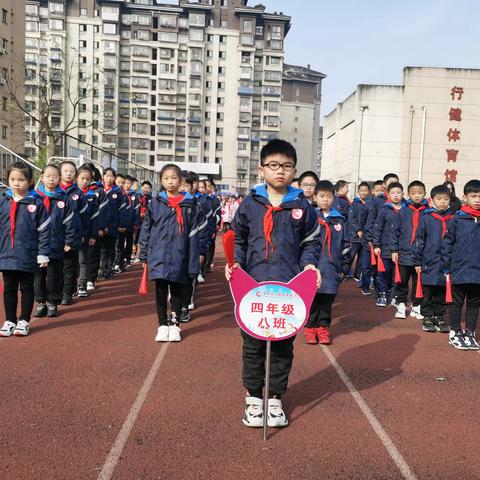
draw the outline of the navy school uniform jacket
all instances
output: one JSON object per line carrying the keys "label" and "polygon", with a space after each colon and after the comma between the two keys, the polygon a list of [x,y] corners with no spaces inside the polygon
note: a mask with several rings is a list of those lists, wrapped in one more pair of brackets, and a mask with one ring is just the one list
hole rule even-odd
{"label": "navy school uniform jacket", "polygon": [[[51,220],[40,196],[35,191],[30,191],[28,195],[14,205],[13,194],[11,190],[7,190],[0,200],[0,271],[13,270],[33,273],[38,269],[38,264],[48,260],[50,252],[51,228]],[[13,232],[10,225],[14,225]]]}
{"label": "navy school uniform jacket", "polygon": [[160,192],[152,200],[149,205],[144,220],[139,240],[140,252],[139,259],[148,264],[150,280],[162,279],[174,283],[187,284],[199,274],[199,208],[194,199],[189,193],[185,193],[180,205],[184,226],[183,230],[180,229],[175,208],[169,206],[166,192]]}
{"label": "navy school uniform jacket", "polygon": [[365,226],[365,234],[367,241],[372,242],[373,240],[373,233],[376,220],[381,209],[387,201],[386,197],[383,193],[377,197],[373,197],[369,203],[368,206],[367,218]]}
{"label": "navy school uniform jacket", "polygon": [[208,220],[205,212],[200,201],[200,198],[195,193],[194,199],[197,206],[198,216],[199,240],[199,254],[204,257],[207,253],[209,242],[210,241],[209,236]]}
{"label": "navy school uniform jacket", "polygon": [[414,266],[413,255],[413,249],[415,241],[416,231],[414,233],[414,210],[420,211],[419,212],[418,224],[415,226],[417,231],[422,217],[428,207],[428,203],[425,199],[420,206],[415,206],[409,199],[406,204],[406,207],[401,209],[396,217],[396,221],[393,225],[392,240],[392,252],[397,252],[399,255],[399,265],[408,266]]}
{"label": "navy school uniform jacket", "polygon": [[332,208],[342,215],[345,221],[348,217],[349,209],[350,209],[351,203],[347,197],[343,195],[340,195],[336,194],[334,198],[334,200]]}
{"label": "navy school uniform jacket", "polygon": [[381,257],[387,259],[391,260],[391,255],[393,251],[393,231],[395,223],[398,221],[398,216],[400,211],[406,207],[404,206],[399,210],[395,209],[391,202],[387,202],[381,209],[377,217],[373,230],[373,244],[374,248],[381,248]]}
{"label": "navy school uniform jacket", "polygon": [[[271,216],[273,226],[270,235],[266,235],[265,225],[269,223],[269,209],[273,208],[269,200],[266,185],[258,185],[252,189],[250,193],[241,203],[235,215],[232,225],[235,235],[235,261],[258,282],[267,281],[288,282],[308,265],[317,265],[321,249],[321,245],[319,241],[320,226],[317,221],[317,216],[314,209],[305,198],[302,190],[289,187],[280,205],[281,211],[272,211]],[[267,244],[269,237],[271,242]]]}
{"label": "navy school uniform jacket", "polygon": [[349,251],[349,242],[344,217],[336,210],[332,208],[325,219],[323,211],[319,210],[318,215],[319,223],[322,219],[327,225],[320,223],[321,226],[320,239],[322,247],[321,254],[317,262],[317,266],[320,270],[322,278],[321,286],[318,290],[319,293],[332,294],[336,294],[341,280],[340,274],[345,271],[344,263],[346,255]]}
{"label": "navy school uniform jacket", "polygon": [[[213,218],[215,221],[215,228],[221,221],[221,210],[222,208],[221,203],[219,199],[216,195],[210,195],[209,198],[210,198],[213,214]],[[216,227],[215,230],[216,232]]]}
{"label": "navy school uniform jacket", "polygon": [[140,228],[142,223],[141,212],[141,194],[133,190],[128,190],[128,194],[132,203],[133,213],[133,225],[138,228]]}
{"label": "navy school uniform jacket", "polygon": [[125,211],[124,215],[125,223],[125,227],[128,232],[132,232],[134,228],[135,222],[135,201],[136,199],[134,194],[126,191],[122,188],[122,192],[124,196],[125,206]]}
{"label": "navy school uniform jacket", "polygon": [[[442,244],[450,225],[453,216],[451,210],[439,211],[433,208],[424,211],[416,236],[413,251],[413,266],[422,266],[422,283],[426,285],[434,285],[441,286],[445,285],[445,277],[442,262]],[[438,215],[444,219],[445,223],[441,220],[434,217]]]}
{"label": "navy school uniform jacket", "polygon": [[115,185],[108,189],[103,187],[108,203],[107,207],[108,209],[108,236],[115,238],[117,238],[119,233],[117,228],[125,228],[126,218],[125,219],[126,200],[122,190],[116,185]]}
{"label": "navy school uniform jacket", "polygon": [[104,190],[101,182],[94,182],[89,188],[90,191],[94,193],[97,198],[98,204],[98,211],[92,215],[92,221],[98,222],[98,230],[105,230],[108,226],[110,219],[109,202]]}
{"label": "navy school uniform jacket", "polygon": [[71,207],[71,203],[66,194],[60,187],[57,187],[55,192],[51,193],[46,191],[44,186],[40,185],[36,191],[41,198],[50,217],[51,223],[50,249],[49,260],[63,260],[64,256],[64,249],[65,245],[71,246],[75,244],[78,240],[75,236],[77,232],[74,222],[74,213]]}
{"label": "navy school uniform jacket", "polygon": [[[367,220],[369,204],[367,201],[363,201],[357,196],[352,202],[349,209],[348,214],[348,222],[347,237],[351,243],[361,243],[365,241],[365,228]],[[358,232],[360,231],[364,233],[362,238],[358,237]]]}
{"label": "navy school uniform jacket", "polygon": [[207,248],[211,243],[215,235],[216,229],[216,219],[214,215],[212,200],[210,196],[198,192],[194,195],[203,212],[207,220],[207,229],[206,233],[207,239]]}
{"label": "navy school uniform jacket", "polygon": [[451,273],[452,284],[480,284],[480,218],[460,210],[455,215],[449,225],[442,247],[442,261],[445,273]]}
{"label": "navy school uniform jacket", "polygon": [[83,233],[87,226],[88,219],[86,218],[86,214],[88,207],[86,204],[82,191],[74,181],[70,186],[64,186],[61,182],[59,185],[61,189],[65,192],[70,203],[70,207],[74,214],[73,219],[73,223],[75,230],[75,241],[73,245],[71,245],[72,250],[80,250],[82,246]]}
{"label": "navy school uniform jacket", "polygon": [[97,239],[99,230],[102,230],[100,211],[100,205],[99,196],[97,196],[96,191],[89,187],[82,191],[87,208],[86,209],[81,216],[82,222],[84,243],[88,243],[88,239]]}

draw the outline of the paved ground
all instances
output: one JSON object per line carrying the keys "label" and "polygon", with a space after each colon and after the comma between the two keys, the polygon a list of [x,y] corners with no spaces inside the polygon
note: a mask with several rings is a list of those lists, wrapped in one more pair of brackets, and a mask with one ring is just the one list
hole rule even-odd
{"label": "paved ground", "polygon": [[181,344],[156,344],[153,292],[146,297],[136,295],[141,271],[138,266],[107,283],[101,283],[93,296],[65,309],[57,320],[34,320],[29,338],[0,339],[3,379],[0,391],[0,443],[2,447],[0,479],[140,479],[388,479],[480,479],[479,433],[476,420],[480,393],[480,355],[475,352],[458,352],[448,346],[446,335],[421,333],[418,320],[393,320],[393,309],[378,310],[370,298],[361,297],[353,282],[343,285],[335,306],[334,343],[331,347],[307,346],[300,336],[296,341],[296,355],[289,391],[284,401],[292,423],[287,429],[271,431],[269,442],[263,443],[261,430],[246,429],[241,422],[244,394],[241,384],[241,338],[233,317],[231,297],[222,275],[221,262],[198,293],[194,320],[184,327]]}

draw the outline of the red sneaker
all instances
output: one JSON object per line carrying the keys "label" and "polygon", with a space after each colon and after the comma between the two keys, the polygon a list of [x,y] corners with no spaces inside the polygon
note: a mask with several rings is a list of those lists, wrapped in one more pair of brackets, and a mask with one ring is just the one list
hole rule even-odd
{"label": "red sneaker", "polygon": [[317,336],[317,329],[315,328],[305,328],[304,331],[306,342],[308,344],[316,345],[318,343]]}
{"label": "red sneaker", "polygon": [[331,344],[329,328],[327,327],[320,327],[316,329],[318,338],[320,344],[327,345]]}

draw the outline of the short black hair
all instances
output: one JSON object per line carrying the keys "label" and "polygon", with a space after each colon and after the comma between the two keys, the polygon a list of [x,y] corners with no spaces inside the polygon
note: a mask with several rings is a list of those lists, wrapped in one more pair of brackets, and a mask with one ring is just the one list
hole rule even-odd
{"label": "short black hair", "polygon": [[399,181],[399,176],[397,174],[393,173],[387,173],[383,178],[383,183],[386,183],[389,179],[394,178],[398,181],[397,182]]}
{"label": "short black hair", "polygon": [[319,178],[315,172],[311,171],[304,171],[297,180],[299,184],[300,185],[305,178],[310,177],[314,179],[317,184],[320,181]]}
{"label": "short black hair", "polygon": [[382,180],[378,180],[374,182],[373,187],[378,186],[384,186],[384,181]]}
{"label": "short black hair", "polygon": [[117,173],[116,178],[121,178],[126,180],[126,176],[121,173]]}
{"label": "short black hair", "polygon": [[60,162],[59,167],[61,172],[62,167],[65,165],[70,165],[74,167],[76,173],[77,169],[77,165],[73,161],[69,160],[63,160],[65,161]]}
{"label": "short black hair", "polygon": [[410,183],[408,186],[408,192],[409,192],[411,188],[417,187],[421,187],[426,193],[426,187],[424,183],[418,180],[415,180],[411,182]]}
{"label": "short black hair", "polygon": [[110,171],[115,178],[117,175],[116,171],[112,167],[108,167],[103,170],[103,176],[107,174],[106,173]]}
{"label": "short black hair", "polygon": [[335,192],[335,187],[332,182],[331,182],[327,180],[322,180],[317,183],[315,190],[315,194],[316,194],[321,191],[326,191],[331,192],[334,196]]}
{"label": "short black hair", "polygon": [[48,163],[42,168],[41,173],[42,174],[44,174],[46,172],[47,168],[52,168],[56,170],[59,175],[61,175],[60,169],[58,165],[54,163]]}
{"label": "short black hair", "polygon": [[358,186],[358,190],[362,187],[367,187],[370,191],[370,186],[368,182],[361,182]]}
{"label": "short black hair", "polygon": [[86,168],[90,169],[93,173],[93,179],[94,181],[98,181],[101,180],[101,174],[100,172],[93,162],[86,162],[79,167],[79,170]]}
{"label": "short black hair", "polygon": [[346,186],[348,186],[348,182],[344,180],[338,180],[335,185],[334,187],[336,192],[337,192],[342,188]]}
{"label": "short black hair", "polygon": [[126,176],[125,174],[125,179],[133,183],[134,180],[132,176],[127,174]]}
{"label": "short black hair", "polygon": [[147,180],[146,180],[142,182],[141,186],[144,187],[142,186],[147,185],[151,188],[153,188],[152,183]]}
{"label": "short black hair", "polygon": [[403,185],[399,182],[393,182],[387,187],[387,191],[389,192],[394,188],[399,188],[403,191],[402,192],[404,191]]}
{"label": "short black hair", "polygon": [[464,189],[464,194],[467,195],[470,193],[479,193],[480,191],[480,180],[478,179],[472,179],[465,184]]}
{"label": "short black hair", "polygon": [[78,168],[77,173],[77,177],[79,176],[80,172],[86,172],[90,174],[91,179],[95,178],[94,177],[94,173],[92,169],[85,164],[83,164]]}
{"label": "short black hair", "polygon": [[32,167],[28,164],[24,162],[20,161],[15,161],[17,162],[13,162],[7,172],[7,176],[6,177],[8,182],[11,173],[15,170],[19,171],[24,175],[27,180],[27,181],[31,183],[33,179],[33,171]]}
{"label": "short black hair", "polygon": [[174,170],[181,179],[182,177],[182,171],[179,167],[178,165],[170,163],[171,164],[168,164],[164,165],[160,171],[159,175],[160,179],[161,180],[166,171],[170,170]]}
{"label": "short black hair", "polygon": [[182,176],[184,181],[188,184],[192,186],[195,181],[195,176],[194,178],[193,172],[189,171],[182,171]]}
{"label": "short black hair", "polygon": [[288,142],[284,140],[278,139],[274,139],[267,143],[261,150],[260,157],[260,162],[263,166],[267,157],[277,154],[282,154],[289,158],[291,158],[296,167],[297,163],[297,154],[295,148]]}
{"label": "short black hair", "polygon": [[450,191],[446,185],[438,185],[434,187],[433,187],[430,193],[430,198],[434,199],[436,195],[439,195],[444,194],[449,196],[450,198]]}

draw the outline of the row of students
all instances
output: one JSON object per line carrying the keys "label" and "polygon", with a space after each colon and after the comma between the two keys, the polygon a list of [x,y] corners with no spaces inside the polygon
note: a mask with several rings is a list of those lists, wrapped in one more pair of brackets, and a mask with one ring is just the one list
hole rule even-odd
{"label": "row of students", "polygon": [[[58,165],[48,164],[42,169],[39,186],[33,189],[33,172],[30,166],[22,162],[13,163],[7,174],[9,188],[1,200],[0,265],[4,280],[4,300],[6,319],[0,331],[0,336],[28,335],[34,299],[38,304],[35,317],[58,317],[58,305],[70,305],[76,292],[80,298],[87,296],[89,291],[93,291],[98,276],[109,279],[113,274],[113,261],[115,257],[115,247],[120,233],[128,228],[130,206],[128,193],[115,183],[119,177],[113,169],[106,167],[102,176],[93,164],[84,164],[78,170],[73,162],[65,161]],[[22,292],[21,312],[17,319],[18,288]]]}

